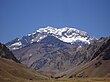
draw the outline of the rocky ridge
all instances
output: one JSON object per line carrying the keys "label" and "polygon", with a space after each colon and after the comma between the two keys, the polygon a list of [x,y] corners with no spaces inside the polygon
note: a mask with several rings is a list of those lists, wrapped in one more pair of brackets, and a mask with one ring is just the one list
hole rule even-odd
{"label": "rocky ridge", "polygon": [[39,29],[32,33],[27,35],[28,36],[24,36],[21,38],[17,38],[7,43],[6,42],[6,46],[11,50],[14,50],[22,48],[33,43],[38,42],[39,42],[43,39],[48,36],[53,36],[64,42],[65,42],[76,45],[80,46],[84,45],[88,45],[89,44],[94,40],[95,40],[97,39],[90,36],[85,32],[74,28],[67,27],[61,28],[57,28],[49,26],[40,28]]}

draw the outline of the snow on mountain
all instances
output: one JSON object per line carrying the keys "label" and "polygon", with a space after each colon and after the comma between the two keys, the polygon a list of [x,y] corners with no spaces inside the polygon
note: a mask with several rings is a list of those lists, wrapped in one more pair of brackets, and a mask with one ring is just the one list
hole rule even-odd
{"label": "snow on mountain", "polygon": [[88,44],[90,44],[90,38],[92,41],[92,37],[91,39],[86,32],[78,30],[78,29],[66,27],[62,28],[58,28],[60,29],[52,27],[49,26],[45,28],[41,28],[37,30],[37,32],[42,33],[44,33],[48,35],[48,34],[52,34],[50,35],[54,36],[59,39],[65,42],[70,43],[74,43],[76,41],[80,41],[84,42]]}
{"label": "snow on mountain", "polygon": [[20,39],[18,38],[9,42],[6,44],[11,50],[15,50],[23,47],[33,43],[35,42],[39,42],[43,39],[48,36],[53,36],[61,40],[61,41],[73,44],[76,44],[80,46],[83,44],[90,44],[92,40],[93,40],[95,39],[91,37],[86,33],[88,32],[81,31],[77,29],[68,27],[60,28],[56,28],[49,26],[45,27],[40,28],[34,32],[30,34],[29,34],[26,36],[24,36]]}

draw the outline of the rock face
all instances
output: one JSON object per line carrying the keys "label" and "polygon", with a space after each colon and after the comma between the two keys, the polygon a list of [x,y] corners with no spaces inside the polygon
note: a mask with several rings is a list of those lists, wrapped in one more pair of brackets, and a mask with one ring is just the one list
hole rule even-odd
{"label": "rock face", "polygon": [[[110,37],[106,38],[101,38],[98,40],[91,38],[86,32],[80,31],[76,29],[66,27],[64,28],[59,29],[51,27],[47,27],[45,28],[41,28],[37,30],[37,31],[33,33],[23,37],[20,39],[18,38],[6,44],[13,52],[16,58],[22,63],[28,66],[29,67],[39,71],[47,72],[51,72],[52,73],[52,77],[70,77],[68,78],[77,77],[83,77],[96,76],[94,75],[98,76],[100,75],[94,74],[99,72],[98,69],[101,70],[106,65],[105,63],[110,66],[109,64],[110,54],[109,55],[110,47]],[[109,73],[109,71],[103,71],[105,72],[102,75],[102,76],[106,76],[107,72]],[[108,66],[106,70],[110,68]],[[92,70],[97,70],[95,71]],[[66,74],[65,72],[66,70]],[[54,72],[54,76],[53,74]],[[89,71],[90,70],[92,71]],[[80,71],[82,72],[79,72]],[[92,72],[94,73],[91,73]]]}
{"label": "rock face", "polygon": [[91,59],[93,59],[98,56],[102,57],[103,60],[110,60],[110,52],[109,54],[110,50],[110,38],[106,38],[108,39],[105,39],[103,43],[97,51],[96,53],[95,51],[93,58]]}
{"label": "rock face", "polygon": [[[60,40],[55,37],[51,36],[49,36],[39,41],[41,42],[34,43],[30,45],[25,47],[18,50],[13,51],[13,52],[20,62],[21,62],[29,67],[33,68],[33,69],[45,72],[54,72],[56,74],[55,77],[58,76],[59,78],[59,74],[62,72],[67,71],[71,69],[74,69],[76,71],[75,69],[83,68],[78,66],[83,66],[87,67],[85,65],[88,63],[92,62],[95,58],[100,57],[104,59],[102,60],[109,60],[110,57],[109,52],[110,48],[110,44],[109,42],[110,38],[102,38],[93,42],[89,45],[83,46],[71,45],[70,43],[66,43]],[[74,77],[70,75],[68,75],[66,76],[72,77]],[[100,62],[96,65],[96,66],[100,64]],[[54,77],[54,76],[55,75],[51,76]]]}
{"label": "rock face", "polygon": [[15,62],[19,62],[10,50],[4,45],[0,43],[0,57],[2,58],[11,59],[15,61]]}
{"label": "rock face", "polygon": [[83,64],[90,60],[92,57],[91,53],[92,55],[97,47],[95,44],[91,47],[90,48],[86,45],[87,46],[82,46],[72,45],[69,43],[64,42],[60,40],[53,36],[49,36],[47,37],[46,37],[39,42],[31,44],[31,45],[25,47],[18,50],[13,51],[13,52],[18,59],[19,60],[24,64],[25,64],[29,67],[33,68],[33,69],[46,72],[47,71],[58,72],[65,71],[69,69],[77,66],[81,64]]}
{"label": "rock face", "polygon": [[[88,50],[84,52],[88,52],[86,53],[90,54],[88,60],[87,62],[86,60],[86,63],[82,65],[78,65],[78,66],[69,70],[65,72],[59,73],[58,75],[58,73],[52,77],[63,77],[61,76],[70,78],[79,77],[109,77],[110,75],[110,69],[109,71],[110,67],[110,38],[102,38],[98,40],[93,43],[86,48]],[[94,52],[91,52],[92,51]]]}
{"label": "rock face", "polygon": [[88,62],[78,70],[75,70],[77,71],[72,74],[70,74],[68,75],[72,75],[68,77],[74,76],[72,77],[76,76],[74,77],[110,77],[110,69],[109,71],[110,67],[110,38],[107,38],[99,48],[93,55],[92,60]]}
{"label": "rock face", "polygon": [[18,50],[13,51],[13,52],[15,55],[22,63],[27,65],[28,66],[37,70],[44,71],[51,71],[56,72],[63,71],[69,69],[72,65],[73,67],[72,61],[74,57],[73,50],[73,49],[76,50],[77,48],[77,46],[74,46],[68,43],[66,43],[62,41],[61,41],[55,37],[51,36],[49,36],[43,39],[38,43],[34,43],[31,45]]}
{"label": "rock face", "polygon": [[24,36],[21,38],[17,38],[7,43],[6,42],[6,46],[11,50],[14,50],[22,48],[35,42],[39,42],[43,39],[48,36],[53,36],[64,42],[70,43],[76,45],[80,46],[90,44],[91,42],[92,41],[96,39],[94,38],[93,38],[86,33],[86,32],[78,30],[78,29],[68,27],[60,28],[56,28],[48,26],[46,27],[40,28],[34,32],[30,34],[26,35],[28,36]]}

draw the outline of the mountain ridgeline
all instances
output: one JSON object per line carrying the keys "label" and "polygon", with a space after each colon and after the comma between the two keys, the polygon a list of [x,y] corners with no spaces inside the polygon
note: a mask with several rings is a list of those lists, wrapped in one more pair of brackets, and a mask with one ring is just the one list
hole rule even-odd
{"label": "mountain ridgeline", "polygon": [[7,43],[6,44],[10,50],[14,50],[22,48],[33,43],[38,42],[39,42],[43,39],[48,36],[53,36],[64,42],[70,43],[76,45],[84,45],[92,43],[90,42],[96,39],[92,37],[87,34],[86,32],[78,30],[78,29],[66,27],[62,28],[56,28],[48,26],[44,28],[41,28],[32,33],[27,35],[28,36],[24,36],[21,38],[17,38]]}
{"label": "mountain ridgeline", "polygon": [[[13,52],[15,57],[22,63],[35,70],[38,71],[42,72],[44,74],[54,78],[65,77],[71,78],[76,77],[100,77],[109,76],[110,70],[108,70],[110,67],[110,52],[109,54],[110,48],[110,37],[102,38],[101,38],[98,40],[88,35],[86,32],[82,31],[72,28],[67,27],[63,28],[56,28],[48,26],[49,27],[43,28],[41,28],[37,30],[31,34],[26,35],[28,36],[23,36],[21,39],[17,38],[5,44]],[[104,70],[104,74],[103,72],[98,75],[96,73],[102,72],[99,70]],[[108,65],[107,69],[104,69],[104,66]]]}

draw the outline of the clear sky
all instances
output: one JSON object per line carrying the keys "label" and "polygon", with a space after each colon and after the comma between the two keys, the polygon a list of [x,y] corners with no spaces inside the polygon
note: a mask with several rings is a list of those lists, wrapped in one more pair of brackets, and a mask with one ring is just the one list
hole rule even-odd
{"label": "clear sky", "polygon": [[50,25],[50,26],[59,27],[69,26],[70,27],[74,27],[80,30],[86,31],[89,34],[98,38],[102,36],[110,36],[110,0],[0,0],[0,42],[5,43],[17,37],[22,37],[20,36],[26,35],[34,31],[40,27],[44,27]]}

